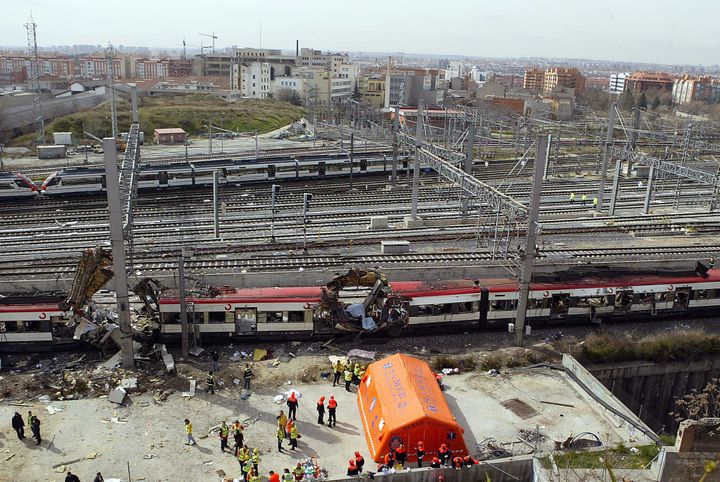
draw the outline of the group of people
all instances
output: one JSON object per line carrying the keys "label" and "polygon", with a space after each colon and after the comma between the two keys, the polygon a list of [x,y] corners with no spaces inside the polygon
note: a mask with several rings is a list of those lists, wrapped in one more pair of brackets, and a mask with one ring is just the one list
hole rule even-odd
{"label": "group of people", "polygon": [[[581,204],[584,205],[587,203],[588,197],[584,192],[581,196],[580,201],[581,199]],[[576,199],[576,194],[573,192],[571,192],[569,197],[571,202],[569,203],[574,204]],[[598,199],[596,195],[592,201],[593,207],[597,207],[598,203]]]}
{"label": "group of people", "polygon": [[[42,441],[40,430],[41,421],[32,411],[28,411],[27,420],[27,424],[20,413],[15,412],[12,418],[11,423],[12,427],[15,431],[19,440],[25,440],[25,429],[26,425],[29,427],[33,435],[32,436],[36,441],[36,445],[40,445]],[[65,482],[80,482],[80,478],[69,470],[66,473]],[[104,478],[99,471],[94,479],[94,482],[104,482]]]}
{"label": "group of people", "polygon": [[[28,411],[27,426],[29,426],[36,441],[36,445],[40,445],[41,441],[40,427],[41,423],[39,418],[30,411]],[[12,419],[12,427],[16,432],[19,440],[25,439],[25,423],[21,415],[16,411]]]}
{"label": "group of people", "polygon": [[[452,467],[458,469],[469,467],[478,463],[478,461],[469,455],[462,457],[459,455],[453,456],[452,450],[444,442],[438,449],[437,454],[430,462],[430,468]],[[392,469],[406,469],[407,453],[406,447],[401,442],[398,447],[389,451],[385,456],[383,462],[377,466],[379,472]],[[422,468],[426,453],[423,442],[419,441],[415,448],[415,452],[417,460],[417,467]]]}
{"label": "group of people", "polygon": [[351,385],[358,386],[366,371],[366,367],[357,363],[353,364],[349,358],[345,363],[340,359],[331,364],[334,376],[333,379],[333,387],[340,385],[341,377],[344,381],[346,391],[351,392]]}

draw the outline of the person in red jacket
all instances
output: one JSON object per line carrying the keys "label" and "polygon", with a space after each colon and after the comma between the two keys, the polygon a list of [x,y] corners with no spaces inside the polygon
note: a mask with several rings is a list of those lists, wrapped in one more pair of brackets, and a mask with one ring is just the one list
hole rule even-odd
{"label": "person in red jacket", "polygon": [[453,468],[460,470],[463,466],[463,458],[459,456],[458,456],[453,459],[453,463],[452,464]]}
{"label": "person in red jacket", "polygon": [[337,402],[332,394],[327,404],[328,412],[328,427],[332,427],[336,425],[336,416]]}
{"label": "person in red jacket", "polygon": [[280,475],[271,470],[269,473],[269,482],[280,482]]}
{"label": "person in red jacket", "polygon": [[357,476],[359,473],[359,471],[355,461],[355,459],[350,459],[348,462],[347,476]]}
{"label": "person in red jacket", "polygon": [[324,406],[325,397],[321,396],[317,403],[317,407],[316,407],[318,414],[318,419],[317,423],[323,425],[324,425],[325,405]]}
{"label": "person in red jacket", "polygon": [[354,452],[356,465],[357,467],[359,472],[362,472],[365,462],[363,457],[358,450]]}
{"label": "person in red jacket", "polygon": [[396,460],[394,452],[391,449],[386,455],[384,459],[385,466],[389,468],[393,468],[396,464]]}
{"label": "person in red jacket", "polygon": [[472,467],[476,462],[470,455],[466,455],[463,460],[463,465],[466,467]]}
{"label": "person in red jacket", "polygon": [[430,467],[436,469],[441,467],[441,463],[439,458],[434,456],[431,462]]}
{"label": "person in red jacket", "polygon": [[290,393],[287,399],[288,413],[288,418],[294,421],[296,420],[296,412],[298,405],[298,401],[294,391]]}
{"label": "person in red jacket", "polygon": [[422,468],[423,459],[425,454],[423,443],[424,442],[420,441],[417,444],[416,448],[416,452],[418,468]]}
{"label": "person in red jacket", "polygon": [[396,450],[398,464],[402,466],[404,469],[407,455],[406,449],[404,445],[405,444],[400,443],[400,444]]}
{"label": "person in red jacket", "polygon": [[442,443],[438,451],[438,455],[441,463],[443,465],[447,465],[449,461],[451,455],[449,450],[445,443]]}

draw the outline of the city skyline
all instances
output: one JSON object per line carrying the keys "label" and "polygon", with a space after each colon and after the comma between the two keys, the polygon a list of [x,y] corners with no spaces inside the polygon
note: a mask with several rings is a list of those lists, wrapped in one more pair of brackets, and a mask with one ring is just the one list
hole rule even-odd
{"label": "city skyline", "polygon": [[402,52],[433,55],[506,58],[570,58],[666,64],[718,65],[716,50],[720,43],[713,35],[713,22],[720,10],[720,6],[707,0],[693,0],[693,8],[673,9],[674,4],[667,0],[624,3],[616,0],[610,0],[597,7],[586,7],[570,0],[558,0],[549,9],[546,2],[509,0],[500,5],[478,5],[465,0],[458,0],[448,10],[403,0],[390,3],[366,2],[350,13],[350,2],[327,3],[321,0],[308,0],[300,7],[289,2],[277,2],[271,14],[262,6],[219,1],[204,9],[172,8],[159,4],[147,4],[134,0],[124,1],[122,11],[138,11],[132,22],[125,22],[121,16],[99,12],[96,5],[81,0],[70,12],[63,4],[46,0],[7,0],[0,23],[0,45],[20,47],[26,44],[25,24],[32,14],[38,26],[38,45],[44,47],[59,45],[130,45],[161,49],[180,49],[184,38],[190,50],[211,44],[211,39],[198,33],[213,33],[218,36],[215,49],[233,46],[293,49],[297,39],[301,46],[334,51],[369,52]]}

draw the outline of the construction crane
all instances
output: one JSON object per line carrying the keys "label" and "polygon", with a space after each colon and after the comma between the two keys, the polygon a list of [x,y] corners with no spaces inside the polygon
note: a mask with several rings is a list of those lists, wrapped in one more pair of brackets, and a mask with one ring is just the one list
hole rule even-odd
{"label": "construction crane", "polygon": [[200,33],[198,34],[200,35],[212,38],[212,52],[214,55],[215,51],[215,41],[218,37],[213,32],[212,34]]}
{"label": "construction crane", "polygon": [[41,75],[37,44],[36,31],[36,24],[31,14],[29,21],[25,26],[27,31],[27,38],[29,54],[31,61],[31,66],[32,86],[35,93],[33,97],[33,112],[36,134],[36,145],[45,145],[45,130],[42,105],[40,79]]}

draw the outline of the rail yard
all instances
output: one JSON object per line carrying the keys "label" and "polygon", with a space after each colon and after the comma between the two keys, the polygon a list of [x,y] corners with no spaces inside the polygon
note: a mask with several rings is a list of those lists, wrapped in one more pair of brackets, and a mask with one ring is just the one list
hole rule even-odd
{"label": "rail yard", "polygon": [[[75,420],[88,410],[103,424],[158,424],[158,442],[130,443],[135,429],[118,426],[111,438],[133,448],[103,456],[99,467],[111,473],[127,459],[140,474],[152,473],[153,458],[172,458],[172,413],[204,411],[213,415],[195,417],[199,433],[216,436],[215,417],[240,417],[267,461],[279,465],[288,462],[272,450],[271,404],[289,396],[278,385],[300,386],[308,398],[325,393],[329,357],[365,356],[371,361],[401,351],[432,362],[454,413],[472,450],[498,480],[523,480],[520,465],[503,460],[551,453],[560,443],[573,444],[580,423],[582,443],[653,445],[661,442],[638,414],[595,386],[592,377],[569,354],[585,333],[631,330],[654,332],[697,326],[715,334],[720,304],[718,181],[720,141],[709,126],[681,126],[648,116],[642,129],[628,127],[632,113],[614,111],[610,121],[590,116],[567,122],[540,120],[475,108],[459,108],[449,113],[420,109],[411,117],[367,109],[350,119],[313,112],[303,141],[264,142],[263,148],[184,156],[156,145],[146,157],[130,131],[127,151],[71,166],[64,162],[45,166],[14,159],[7,189],[0,191],[0,350],[14,374],[1,381],[2,395],[15,403]],[[338,445],[351,453],[365,427],[346,422],[332,439],[306,424],[300,458],[319,460],[332,477],[342,473],[344,464],[332,456]],[[49,470],[83,469],[92,444],[86,442],[53,456],[54,467],[17,468],[24,477],[50,477]],[[173,466],[173,477],[224,478],[236,468],[212,453],[202,464]],[[220,352],[219,403],[202,383],[209,353]],[[357,393],[336,393],[345,410],[363,412],[361,383]],[[255,389],[239,389],[245,362],[253,362]],[[500,408],[509,412],[490,426],[476,415]],[[69,435],[55,417],[47,425],[66,446]],[[480,360],[479,378],[467,363],[468,358]],[[465,360],[456,367],[447,359],[460,356]],[[310,404],[301,409],[300,417],[310,417]],[[530,427],[522,410],[537,418]]]}

